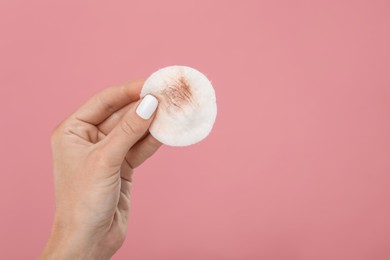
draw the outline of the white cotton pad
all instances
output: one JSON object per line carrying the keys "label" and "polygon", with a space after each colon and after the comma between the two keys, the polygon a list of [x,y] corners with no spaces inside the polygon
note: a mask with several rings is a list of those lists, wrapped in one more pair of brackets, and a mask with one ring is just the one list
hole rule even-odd
{"label": "white cotton pad", "polygon": [[150,133],[159,141],[164,144],[172,146],[187,146],[198,142],[205,138],[210,132],[216,119],[217,111],[215,92],[210,82],[205,75],[193,68],[185,66],[170,66],[161,69],[153,73],[144,83],[141,93],[141,98],[150,93],[159,100],[159,104],[155,119],[149,129]]}

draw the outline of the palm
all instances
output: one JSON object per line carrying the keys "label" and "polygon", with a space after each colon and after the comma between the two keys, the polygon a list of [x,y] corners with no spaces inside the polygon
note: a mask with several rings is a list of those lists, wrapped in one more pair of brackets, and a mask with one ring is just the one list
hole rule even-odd
{"label": "palm", "polygon": [[[100,196],[96,197],[96,204],[99,208],[97,210],[104,214],[99,214],[110,226],[108,237],[117,237],[125,233],[129,212],[131,178],[133,170],[125,157],[121,165],[115,165],[110,169],[101,169],[105,171],[109,170],[113,173],[110,175],[104,174],[100,175],[103,179],[96,178],[100,185],[106,181],[105,189],[99,188]],[[75,143],[83,143],[87,146],[94,145],[104,139],[115,126],[116,121],[120,120],[120,116],[127,107],[117,112],[115,116],[110,117],[100,124],[96,126],[83,121],[79,121],[75,129],[83,129],[82,131],[76,132],[77,130],[72,131]]]}

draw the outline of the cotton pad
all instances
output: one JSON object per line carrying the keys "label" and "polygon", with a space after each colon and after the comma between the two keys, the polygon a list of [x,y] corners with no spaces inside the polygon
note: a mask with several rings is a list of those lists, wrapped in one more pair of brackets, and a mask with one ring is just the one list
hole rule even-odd
{"label": "cotton pad", "polygon": [[187,146],[198,142],[204,139],[210,132],[214,124],[217,113],[217,109],[215,92],[210,82],[206,76],[197,70],[193,68],[185,66],[170,66],[161,69],[153,73],[145,82],[141,91],[141,98],[150,93],[159,100],[159,106],[154,120],[149,129],[150,133],[159,141],[164,144],[172,146]]}

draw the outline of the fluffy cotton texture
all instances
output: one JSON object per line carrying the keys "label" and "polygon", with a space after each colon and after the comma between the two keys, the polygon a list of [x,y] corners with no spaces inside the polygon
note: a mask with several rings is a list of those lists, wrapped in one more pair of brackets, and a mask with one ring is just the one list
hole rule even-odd
{"label": "fluffy cotton texture", "polygon": [[152,136],[164,144],[172,146],[187,146],[198,142],[205,138],[210,132],[216,119],[217,111],[215,92],[210,82],[205,75],[193,68],[185,66],[170,66],[159,70],[152,74],[145,82],[141,92],[141,97],[150,94],[154,95],[159,101],[159,106],[154,120],[149,130]]}

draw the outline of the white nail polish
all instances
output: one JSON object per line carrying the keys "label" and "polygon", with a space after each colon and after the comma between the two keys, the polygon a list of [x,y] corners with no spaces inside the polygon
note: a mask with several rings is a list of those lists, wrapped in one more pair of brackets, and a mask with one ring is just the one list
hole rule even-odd
{"label": "white nail polish", "polygon": [[138,106],[136,110],[136,113],[142,118],[146,120],[149,119],[157,108],[158,104],[158,100],[153,96],[148,94],[149,95],[146,95]]}

